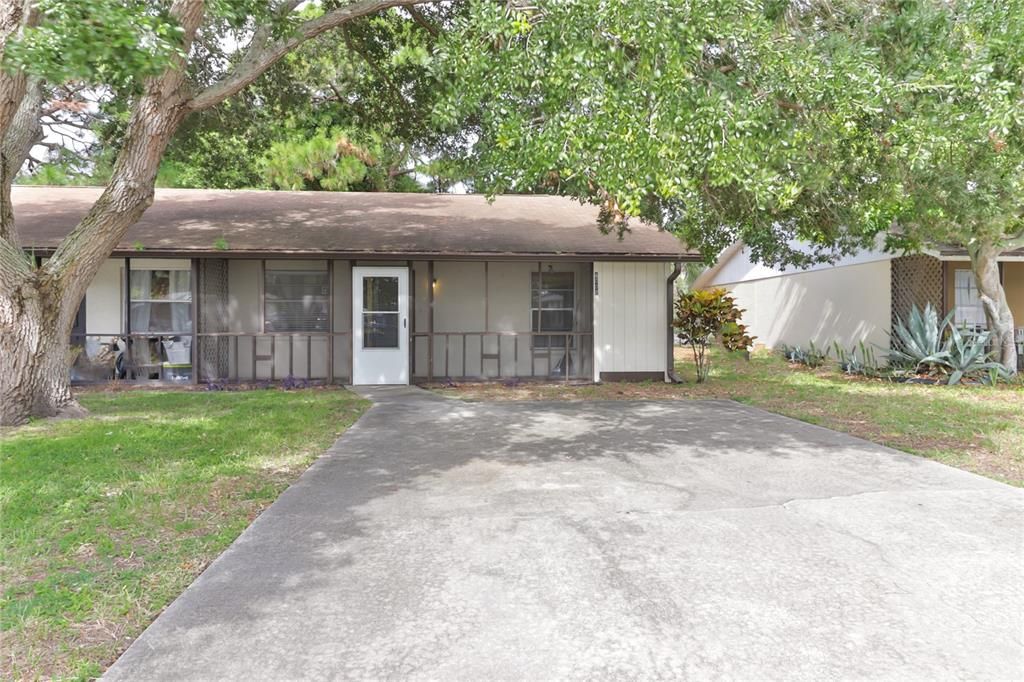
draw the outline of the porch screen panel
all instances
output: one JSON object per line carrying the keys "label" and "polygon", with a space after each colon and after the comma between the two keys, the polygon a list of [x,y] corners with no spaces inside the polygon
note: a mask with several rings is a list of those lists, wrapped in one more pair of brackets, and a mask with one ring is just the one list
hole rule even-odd
{"label": "porch screen panel", "polygon": [[[198,278],[197,287],[199,299],[197,327],[200,334],[220,333],[229,332],[228,295],[228,265],[226,259],[200,259],[198,265]],[[198,377],[200,381],[229,378],[230,369],[232,365],[230,339],[223,336],[199,337],[199,357],[200,365]]]}
{"label": "porch screen panel", "polygon": [[[575,272],[533,272],[532,276],[531,297],[532,332],[574,332],[575,306]],[[549,336],[533,336],[533,348],[565,348],[565,337],[553,334]]]}
{"label": "porch screen panel", "polygon": [[192,298],[191,287],[191,272],[187,270],[132,270],[130,277],[130,301],[131,329],[133,333],[192,333],[191,307]]}
{"label": "porch screen panel", "polygon": [[268,265],[265,276],[265,332],[328,332],[330,299],[329,282],[329,273],[325,270],[275,270]]}

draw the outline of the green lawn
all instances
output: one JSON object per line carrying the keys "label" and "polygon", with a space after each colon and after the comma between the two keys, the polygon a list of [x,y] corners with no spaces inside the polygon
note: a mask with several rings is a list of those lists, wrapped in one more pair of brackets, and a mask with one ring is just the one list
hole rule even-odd
{"label": "green lawn", "polygon": [[87,393],[80,398],[91,414],[86,419],[36,423],[8,431],[0,437],[0,565],[3,650],[0,678],[83,678],[99,675],[145,626],[365,409],[367,402],[342,389],[311,389],[295,391]]}
{"label": "green lawn", "polygon": [[656,382],[572,386],[522,383],[512,389],[499,383],[465,384],[455,388],[437,389],[445,394],[479,400],[563,399],[669,399],[722,398],[731,399],[854,435],[1019,486],[1024,486],[1024,387],[1020,383],[995,387],[955,387],[894,383],[844,375],[832,366],[816,370],[788,365],[779,355],[767,352],[756,353],[749,359],[715,350],[710,381],[702,385],[694,384],[694,370],[687,351],[677,350],[677,370],[687,383],[672,385]]}

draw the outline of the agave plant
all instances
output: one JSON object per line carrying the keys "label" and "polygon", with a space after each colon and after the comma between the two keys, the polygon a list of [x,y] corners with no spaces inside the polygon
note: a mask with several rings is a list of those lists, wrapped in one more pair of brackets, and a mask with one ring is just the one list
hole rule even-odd
{"label": "agave plant", "polygon": [[948,381],[949,386],[958,384],[964,376],[976,375],[982,373],[986,373],[993,378],[1007,378],[1008,374],[1000,363],[991,360],[992,353],[987,350],[990,335],[988,331],[978,332],[962,331],[951,324],[949,337],[946,344],[947,357],[945,363],[950,373]]}
{"label": "agave plant", "polygon": [[824,364],[828,357],[827,348],[824,352],[815,346],[814,342],[810,341],[807,349],[804,349],[800,346],[781,346],[781,350],[785,358],[791,363],[804,365],[810,368],[817,368]]}
{"label": "agave plant", "polygon": [[923,310],[914,305],[906,323],[899,317],[894,330],[898,345],[890,351],[890,360],[902,361],[918,369],[924,366],[930,369],[936,369],[947,365],[949,357],[948,343],[944,342],[944,330],[951,325],[952,311],[940,323],[938,313],[929,302]]}
{"label": "agave plant", "polygon": [[840,370],[847,374],[868,376],[876,374],[877,364],[873,350],[865,344],[863,340],[849,350],[842,347],[837,340],[833,342],[833,346]]}

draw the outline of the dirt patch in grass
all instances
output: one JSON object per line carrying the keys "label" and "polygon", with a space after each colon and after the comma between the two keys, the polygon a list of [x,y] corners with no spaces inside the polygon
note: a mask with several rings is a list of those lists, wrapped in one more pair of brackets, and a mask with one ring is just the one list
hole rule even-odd
{"label": "dirt patch in grass", "polygon": [[367,402],[341,389],[321,388],[291,391],[220,392],[128,390],[83,392],[79,397],[91,414],[84,419],[39,422],[4,432],[0,441],[0,531],[0,629],[3,639],[0,679],[87,678],[101,674],[131,642],[219,553],[365,409]]}
{"label": "dirt patch in grass", "polygon": [[730,399],[846,433],[1019,486],[1024,488],[1024,385],[947,387],[943,385],[903,384],[842,374],[833,366],[812,369],[790,364],[773,353],[761,352],[749,357],[714,351],[711,377],[707,384],[693,383],[692,357],[688,350],[676,349],[676,371],[686,381],[682,385],[659,382],[586,384],[523,382],[470,383],[446,387],[439,384],[430,387],[443,395],[474,401],[509,400],[659,400]]}

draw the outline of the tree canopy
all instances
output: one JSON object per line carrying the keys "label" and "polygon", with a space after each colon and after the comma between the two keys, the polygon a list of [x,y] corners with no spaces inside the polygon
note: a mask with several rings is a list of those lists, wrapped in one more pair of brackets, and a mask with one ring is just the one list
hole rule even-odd
{"label": "tree canopy", "polygon": [[438,69],[451,71],[452,94],[438,107],[441,119],[452,124],[479,113],[478,141],[470,158],[479,186],[495,193],[535,185],[606,205],[609,223],[639,215],[672,230],[712,259],[727,245],[741,239],[761,262],[799,265],[874,246],[880,234],[892,249],[914,249],[937,243],[966,244],[982,234],[1006,245],[1022,230],[1022,102],[1024,7],[1019,0],[895,0],[797,3],[732,0],[621,2],[569,0],[517,10],[493,3],[478,3],[457,22],[457,37],[442,44]]}

